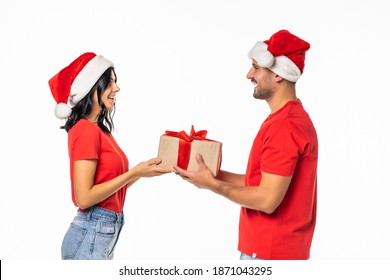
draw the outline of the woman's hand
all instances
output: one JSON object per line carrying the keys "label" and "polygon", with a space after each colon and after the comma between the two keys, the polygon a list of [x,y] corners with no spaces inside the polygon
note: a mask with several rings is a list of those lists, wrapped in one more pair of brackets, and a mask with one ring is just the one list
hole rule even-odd
{"label": "woman's hand", "polygon": [[173,172],[173,168],[163,168],[158,166],[161,162],[162,161],[158,158],[153,158],[149,160],[144,162],[140,162],[140,163],[133,167],[133,171],[136,176],[141,177],[150,177],[159,176],[164,174]]}

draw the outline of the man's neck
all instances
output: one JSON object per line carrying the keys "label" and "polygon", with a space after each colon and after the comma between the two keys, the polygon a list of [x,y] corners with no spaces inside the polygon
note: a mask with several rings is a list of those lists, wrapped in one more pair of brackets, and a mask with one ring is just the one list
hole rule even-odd
{"label": "man's neck", "polygon": [[276,92],[269,99],[265,99],[268,104],[270,108],[272,114],[281,109],[284,105],[290,101],[297,100],[297,97],[295,91],[295,87],[293,86],[289,86],[291,87],[286,87]]}

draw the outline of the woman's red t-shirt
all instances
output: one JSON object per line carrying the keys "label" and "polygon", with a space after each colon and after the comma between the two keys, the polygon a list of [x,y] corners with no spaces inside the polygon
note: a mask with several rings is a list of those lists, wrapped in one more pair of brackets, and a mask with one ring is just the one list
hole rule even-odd
{"label": "woman's red t-shirt", "polygon": [[[127,157],[117,144],[112,134],[104,133],[99,127],[99,126],[85,119],[81,119],[69,130],[68,137],[68,146],[70,161],[70,171],[72,200],[75,206],[78,206],[75,199],[73,170],[74,162],[78,160],[97,159],[97,167],[95,175],[94,185],[106,182],[128,171],[129,165]],[[121,213],[123,209],[126,195],[127,187],[125,184],[124,186],[112,195],[96,205],[103,208],[119,213]]]}

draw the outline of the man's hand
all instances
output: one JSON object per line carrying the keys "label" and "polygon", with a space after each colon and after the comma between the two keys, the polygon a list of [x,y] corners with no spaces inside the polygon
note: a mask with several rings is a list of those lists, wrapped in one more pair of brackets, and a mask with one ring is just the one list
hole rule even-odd
{"label": "man's hand", "polygon": [[[286,193],[292,178],[292,176],[283,176],[262,172],[262,178],[259,186],[247,186],[234,184],[216,179],[209,168],[205,164],[201,155],[197,153],[196,160],[199,168],[195,171],[187,171],[182,169],[177,166],[173,166],[175,173],[187,181],[202,189],[208,189],[227,198],[232,201],[244,207],[255,210],[261,211],[268,214],[273,213],[283,199]],[[234,182],[240,182],[244,183],[241,177],[234,176]],[[230,174],[223,173],[222,176],[227,176]]]}
{"label": "man's hand", "polygon": [[174,171],[178,175],[183,179],[193,184],[199,188],[211,189],[212,188],[212,184],[215,180],[215,179],[211,171],[206,165],[204,162],[203,158],[200,154],[196,154],[196,160],[198,167],[199,168],[195,171],[188,171],[181,168],[177,166],[173,166]]}

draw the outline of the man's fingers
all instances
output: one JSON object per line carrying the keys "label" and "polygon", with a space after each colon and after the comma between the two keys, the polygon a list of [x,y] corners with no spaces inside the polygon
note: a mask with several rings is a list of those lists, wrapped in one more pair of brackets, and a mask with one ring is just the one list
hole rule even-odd
{"label": "man's fingers", "polygon": [[181,168],[177,166],[173,166],[174,172],[178,175],[182,177],[184,179],[188,179],[189,177],[188,172]]}
{"label": "man's fingers", "polygon": [[181,168],[177,166],[173,166],[174,172],[177,174],[182,174],[180,173],[184,170],[182,169]]}
{"label": "man's fingers", "polygon": [[196,156],[196,160],[198,165],[205,165],[203,158],[201,154],[197,153]]}

